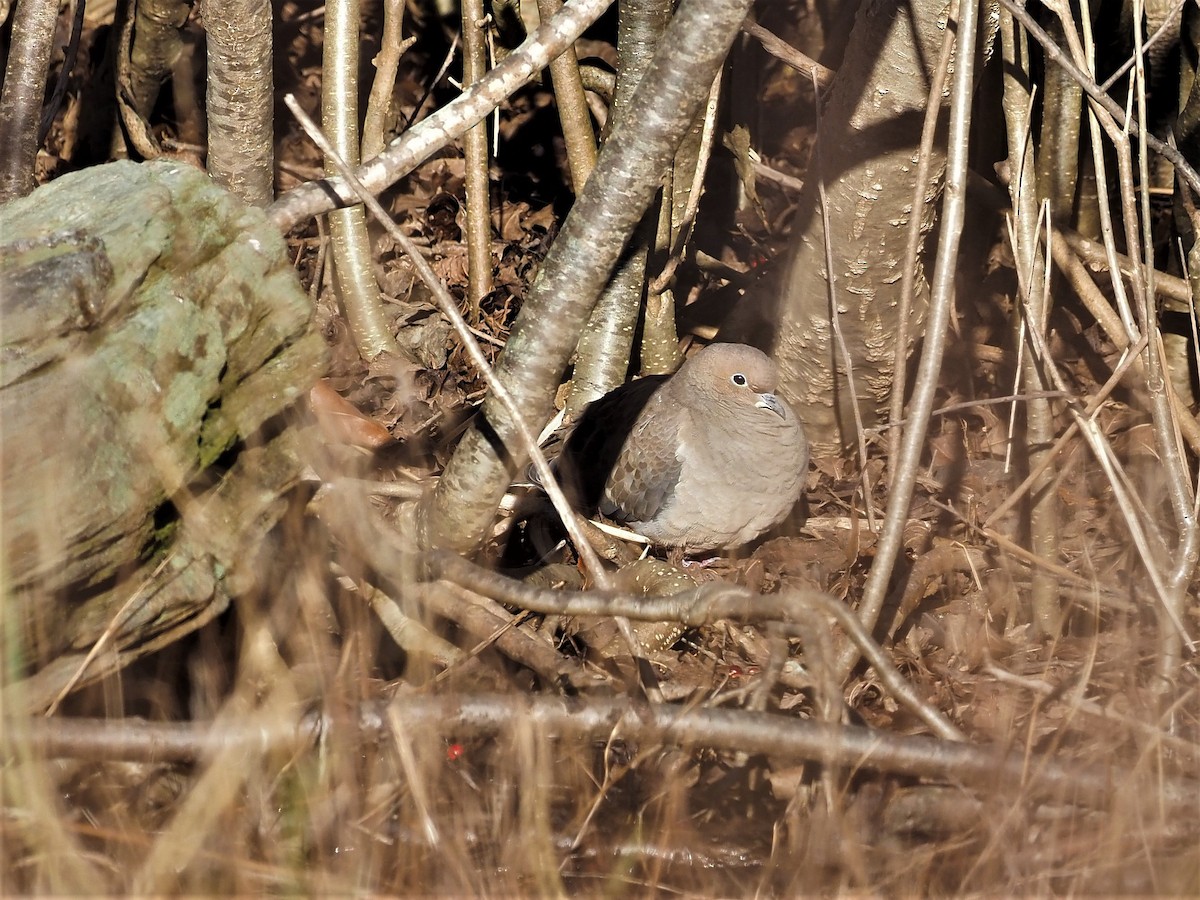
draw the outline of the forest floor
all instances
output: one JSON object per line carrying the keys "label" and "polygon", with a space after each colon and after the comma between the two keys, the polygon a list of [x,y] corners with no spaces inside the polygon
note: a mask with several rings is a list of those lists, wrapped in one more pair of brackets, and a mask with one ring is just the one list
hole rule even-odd
{"label": "forest floor", "polygon": [[[423,604],[422,591],[392,598],[469,657],[441,671],[399,649],[372,610],[369,576],[301,502],[264,555],[264,590],[186,640],[71,698],[65,714],[201,722],[239,710],[334,711],[345,726],[290,754],[222,751],[205,763],[57,761],[40,767],[58,791],[60,826],[85,847],[101,893],[135,887],[129,876],[168,839],[188,847],[173,880],[140,882],[185,892],[425,893],[651,893],[725,896],[780,893],[1194,893],[1200,884],[1197,820],[1114,790],[1109,805],[1048,801],[1002,779],[987,790],[939,779],[720,750],[689,751],[637,739],[557,736],[531,723],[491,737],[392,726],[372,736],[353,728],[356,711],[378,701],[487,691],[534,695],[557,691],[545,674]],[[961,283],[954,337],[890,601],[898,627],[885,652],[919,695],[977,743],[1077,766],[1195,779],[1200,761],[1200,686],[1193,661],[1178,684],[1159,690],[1153,677],[1158,632],[1151,590],[1107,478],[1079,438],[1063,449],[1054,471],[1061,540],[1053,576],[1070,613],[1063,637],[1049,641],[1033,627],[1028,603],[1031,563],[1022,551],[1021,506],[1000,510],[1021,478],[1007,402],[1016,365],[1008,309],[1014,282],[997,217],[979,216],[987,236]],[[386,484],[426,486],[438,475],[486,388],[397,246],[374,230],[377,273],[396,332],[415,361],[362,362],[331,287],[324,226],[315,225],[288,238],[332,352],[332,367],[312,400],[325,442],[315,467]],[[785,589],[822,591],[854,607],[874,557],[874,526],[887,504],[888,444],[880,432],[870,436],[866,474],[852,454],[814,458],[802,508],[765,539],[688,574],[770,593]],[[552,93],[536,86],[521,92],[501,114],[492,182],[496,288],[471,322],[489,359],[497,356],[570,201]],[[665,694],[695,708],[754,708],[806,720],[820,716],[811,679],[784,679],[762,691],[770,643],[754,625],[720,624],[682,630],[652,655]],[[757,179],[758,202],[737,207],[733,154],[718,149],[695,243],[722,267],[681,269],[677,296],[705,311],[780,257],[798,194],[777,177]],[[382,198],[456,296],[466,295],[462,156],[452,149],[428,161]],[[1146,509],[1168,508],[1149,427],[1137,397],[1119,392],[1097,413]],[[1095,395],[1119,353],[1067,296],[1054,317],[1054,353],[1081,396]],[[597,656],[592,626],[489,604],[517,630],[620,687],[620,664]],[[872,668],[859,666],[840,695],[843,722],[898,735],[928,734],[928,728],[893,698]],[[428,21],[403,64],[395,102],[400,119],[426,114],[454,93],[444,82],[428,90],[449,45]],[[276,84],[315,111],[320,77],[320,21],[309,18],[284,27]],[[802,119],[765,115],[752,124],[765,167],[801,179],[812,129]],[[544,528],[537,512],[529,520],[505,513],[481,559],[498,570],[524,571]],[[320,175],[321,156],[282,111],[277,124],[279,192]],[[802,79],[750,49],[737,64],[760,67],[762,108],[808,110],[812,98]],[[38,851],[54,855],[50,838],[43,847],[4,851],[8,890],[47,890]],[[688,345],[712,338],[710,319],[681,309],[681,337]],[[600,32],[582,44],[584,55],[614,65],[613,45]],[[570,546],[557,550],[557,582],[580,583]],[[160,134],[188,143],[188,123],[168,120]],[[47,178],[67,168],[52,152],[41,158]],[[517,509],[536,507],[532,492],[517,487]],[[265,635],[274,663],[252,662]],[[61,117],[49,147],[69,143]],[[375,510],[386,514],[401,501],[376,497]],[[1200,631],[1200,606],[1192,602],[1187,625]],[[84,52],[78,78],[96,63]],[[815,662],[793,641],[793,658]]]}

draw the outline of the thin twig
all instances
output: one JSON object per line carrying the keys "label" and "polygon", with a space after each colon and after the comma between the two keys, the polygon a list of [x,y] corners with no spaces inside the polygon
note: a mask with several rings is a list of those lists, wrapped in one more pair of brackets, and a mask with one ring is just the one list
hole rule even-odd
{"label": "thin twig", "polygon": [[757,39],[765,51],[795,70],[810,77],[813,83],[820,88],[828,88],[832,83],[836,72],[822,65],[801,52],[758,23],[749,21],[742,25],[742,31]]}
{"label": "thin twig", "polygon": [[[529,454],[546,492],[574,543],[593,581],[603,589],[612,585],[608,574],[586,538],[582,523],[568,502],[521,411],[503,384],[495,375],[461,315],[453,298],[413,242],[395,223],[375,198],[358,179],[355,173],[336,154],[320,130],[297,103],[293,95],[287,94],[285,102],[310,137],[337,167],[350,186],[389,234],[407,253],[414,267],[457,332],[464,348],[496,398],[510,416],[523,447]],[[643,658],[640,645],[627,620],[619,618],[617,623],[635,658]],[[658,688],[653,682],[645,685],[653,700]]]}
{"label": "thin twig", "polygon": [[[494,289],[492,253],[491,208],[489,169],[488,122],[486,118],[469,128],[462,140],[465,160],[466,232],[468,275],[467,301],[473,321],[479,321],[482,300]],[[463,42],[463,79],[466,86],[476,83],[487,74],[487,54],[485,34],[489,21],[485,14],[482,0],[462,0],[461,7]]]}
{"label": "thin twig", "polygon": [[[1053,260],[1069,281],[1084,305],[1119,349],[1124,350],[1129,346],[1128,335],[1119,316],[1096,285],[1087,271],[1085,265],[1073,251],[1074,242],[1069,249],[1060,238],[1052,244]],[[1175,420],[1183,438],[1194,453],[1200,454],[1200,424],[1177,392],[1171,390],[1169,395]],[[1143,348],[1144,335],[1137,341],[1137,356],[1133,359],[1135,372],[1141,379],[1145,379],[1145,367],[1140,355]],[[1060,237],[1060,232],[1055,229],[1055,236]]]}
{"label": "thin twig", "polygon": [[1134,16],[1135,73],[1138,125],[1138,151],[1141,227],[1143,268],[1145,287],[1140,296],[1143,318],[1150,333],[1145,352],[1146,382],[1159,452],[1165,469],[1167,491],[1175,511],[1177,527],[1181,535],[1176,557],[1179,562],[1168,580],[1166,596],[1163,600],[1166,614],[1159,621],[1159,671],[1164,685],[1172,682],[1182,661],[1180,638],[1186,634],[1178,627],[1186,606],[1186,592],[1194,573],[1200,545],[1200,536],[1194,508],[1196,499],[1190,473],[1183,457],[1178,428],[1170,401],[1171,383],[1166,372],[1154,293],[1154,245],[1150,204],[1145,58],[1142,45],[1142,18]]}
{"label": "thin twig", "polygon": [[[382,191],[396,182],[434,152],[460,137],[470,127],[488,115],[502,101],[528,82],[556,56],[569,48],[583,31],[603,13],[612,0],[570,0],[559,14],[541,25],[536,32],[483,79],[470,87],[458,98],[403,133],[378,156],[355,169],[355,174],[369,190]],[[310,217],[337,207],[355,202],[355,195],[344,178],[335,178],[299,186],[278,198],[268,210],[269,217],[280,230],[286,231]]]}
{"label": "thin twig", "polygon": [[[1000,0],[1000,2],[1042,47],[1048,59],[1066,70],[1071,76],[1096,103],[1111,115],[1116,123],[1123,129],[1135,134],[1139,133],[1139,126],[1129,118],[1119,104],[1103,90],[1096,82],[1074,63],[1036,22],[1023,5],[1015,0]],[[1200,195],[1200,175],[1180,152],[1166,143],[1150,134],[1145,134],[1146,144],[1173,164],[1177,173]]]}
{"label": "thin twig", "polygon": [[1119,79],[1134,66],[1137,60],[1144,57],[1152,46],[1169,33],[1172,29],[1179,27],[1178,17],[1183,9],[1191,0],[1179,0],[1166,16],[1162,23],[1152,36],[1125,61],[1103,84],[1099,85],[1099,89],[1107,93]]}
{"label": "thin twig", "polygon": [[404,54],[417,40],[416,35],[404,40],[402,33],[405,5],[404,0],[384,0],[383,7],[384,22],[380,38],[380,50],[373,61],[376,71],[372,82],[362,128],[361,157],[369,160],[384,149],[385,122],[391,108],[399,64]]}
{"label": "thin twig", "polygon": [[82,0],[75,0],[70,34],[63,61],[53,92],[43,111],[37,137],[37,146],[41,145],[48,135],[66,92],[76,63],[82,29],[85,17],[86,3]]}
{"label": "thin twig", "polygon": [[405,614],[394,599],[365,581],[357,581],[335,563],[331,563],[331,568],[335,575],[346,589],[357,593],[368,602],[386,631],[399,648],[414,657],[425,657],[443,669],[443,675],[452,666],[465,660],[468,656],[463,650],[441,637],[433,633],[422,623]]}
{"label": "thin twig", "polygon": [[[957,37],[957,61],[952,87],[946,178],[938,254],[931,286],[930,312],[924,337],[923,348],[909,413],[912,424],[906,428],[874,559],[863,590],[858,616],[869,631],[877,623],[896,560],[903,545],[903,532],[915,488],[917,470],[937,389],[953,301],[958,249],[965,217],[971,103],[975,57],[977,5],[969,2],[960,4]],[[846,677],[860,658],[858,648],[850,646],[838,659],[839,674]]]}
{"label": "thin twig", "polygon": [[[1055,234],[1061,241],[1065,241],[1091,271],[1109,271],[1110,261],[1103,244],[1098,244],[1069,229],[1056,227]],[[1156,294],[1161,298],[1186,305],[1191,304],[1191,292],[1187,280],[1156,270],[1154,281]],[[1115,256],[1120,274],[1127,279],[1132,279],[1132,267],[1136,264],[1127,256],[1118,252]]]}
{"label": "thin twig", "polygon": [[[1063,399],[1073,396],[1057,390],[1030,392],[993,397],[980,398],[948,404],[932,411],[930,417],[939,417],[976,408],[989,406],[1048,399]],[[906,417],[895,421],[890,421],[885,424],[866,428],[867,433],[881,433],[906,426],[910,423]]]}
{"label": "thin twig", "polygon": [[117,630],[127,619],[135,604],[142,600],[155,583],[155,579],[174,558],[174,551],[165,555],[153,571],[119,608],[99,637],[94,643],[74,673],[46,709],[44,715],[48,717],[53,715],[62,701],[75,687],[104,647],[111,641]]}
{"label": "thin twig", "polygon": [[[985,520],[984,526],[988,527],[1015,505],[1039,481],[1042,474],[1054,461],[1063,448],[1071,441],[1078,432],[1078,424],[1073,422],[1026,477]],[[1121,361],[1106,381],[1099,392],[1090,398],[1083,414],[1090,418],[1098,411],[1131,366],[1135,364],[1140,348],[1140,342],[1130,351],[1125,353]],[[1062,398],[1073,396],[1062,391],[1052,392]]]}
{"label": "thin twig", "polygon": [[[697,628],[722,619],[771,622],[773,630],[796,637],[806,615],[814,609],[834,618],[894,697],[943,738],[962,741],[963,733],[917,694],[852,610],[829,595],[815,591],[786,590],[773,595],[759,595],[747,589],[724,583],[714,583],[666,597],[651,597],[604,591],[573,593],[540,588],[502,577],[446,551],[431,551],[424,556],[434,575],[473,591],[483,593],[513,605],[543,613],[574,616],[612,616],[652,622],[679,622]],[[378,559],[377,568],[386,575],[389,563]]]}
{"label": "thin twig", "polygon": [[667,289],[682,258],[687,242],[690,238],[703,191],[703,184],[713,146],[722,74],[718,74],[713,82],[705,112],[696,164],[686,206],[669,259],[661,272],[649,285],[648,294],[659,294]]}
{"label": "thin twig", "polygon": [[[1099,703],[1081,698],[1073,698],[1069,704],[1070,709],[1101,720],[1122,725],[1162,744],[1164,748],[1193,760],[1200,760],[1200,746],[1192,741],[1176,737],[1165,732],[1160,728],[1114,709],[1107,708]],[[1044,698],[1056,698],[1062,689],[1045,681],[1009,672],[993,662],[983,665],[982,671],[1003,683],[1011,684],[1034,693]]]}
{"label": "thin twig", "polygon": [[431,290],[442,312],[454,327],[465,350],[497,399],[512,417],[524,447],[530,455],[550,499],[579,550],[590,573],[597,584],[608,588],[605,570],[587,542],[577,517],[558,485],[553,472],[519,409],[502,383],[498,381],[452,297],[411,239],[399,228],[377,200],[358,179],[355,173],[340,159],[317,126],[298,104],[293,94],[287,94],[285,102],[309,136],[336,166],[353,190],[394,240],[405,250],[418,274]]}
{"label": "thin twig", "polygon": [[[1068,409],[1075,419],[1093,454],[1108,478],[1116,502],[1124,517],[1125,521],[1160,604],[1170,624],[1193,653],[1196,647],[1183,622],[1168,583],[1164,577],[1149,541],[1141,517],[1137,515],[1135,502],[1118,471],[1119,465],[1110,445],[1094,420],[1074,405],[1069,405]],[[1028,329],[1027,334],[1044,370],[1060,390],[1066,390],[1066,386],[1052,358],[1043,336],[1035,329]]]}
{"label": "thin twig", "polygon": [[[819,140],[814,147],[814,158],[816,165],[817,186],[822,222],[822,234],[827,276],[826,283],[831,324],[838,351],[843,362],[855,427],[855,435],[858,446],[862,494],[866,508],[869,529],[874,533],[878,529],[872,489],[870,485],[865,431],[861,413],[859,396],[855,386],[853,359],[845,340],[841,326],[840,311],[838,300],[831,230],[831,220],[825,184],[821,143]],[[817,99],[818,131],[820,120],[820,87],[815,73],[812,73],[812,86]]]}
{"label": "thin twig", "polygon": [[[942,97],[955,42],[953,32],[946,28],[938,63],[934,70],[919,147],[908,226],[897,319],[897,334],[889,410],[891,421],[898,422],[903,418],[910,336],[910,313],[913,304],[919,253],[922,245],[921,236],[923,217],[919,211],[923,209],[928,188],[938,121],[943,106]],[[891,433],[888,446],[888,481],[899,455],[902,433],[898,430]],[[947,16],[952,20],[958,16],[958,0],[953,0]]]}
{"label": "thin twig", "polygon": [[[1002,104],[1008,145],[1010,210],[1005,218],[1012,250],[1021,301],[1018,310],[1029,314],[1013,316],[1013,326],[1017,334],[1018,362],[1014,372],[1018,387],[1033,391],[1048,390],[1046,377],[1034,354],[1026,352],[1025,343],[1031,332],[1044,333],[1049,315],[1049,253],[1042,251],[1039,239],[1044,221],[1049,228],[1049,203],[1041,204],[1032,135],[1035,92],[1030,86],[1028,40],[1015,26],[1012,17],[1001,11],[999,25],[1005,64]],[[1058,495],[1049,488],[1049,474],[1043,475],[1023,502],[1031,551],[1047,560],[1054,557],[1059,546]],[[1039,568],[1032,573],[1030,589],[1034,623],[1042,635],[1056,638],[1062,626],[1062,610],[1054,581]],[[1056,431],[1053,412],[1048,401],[1037,401],[1024,405],[1025,420],[1024,449],[1031,468],[1037,469]],[[1014,404],[1009,424],[1009,448],[1015,450],[1018,433],[1015,426],[1018,409]]]}

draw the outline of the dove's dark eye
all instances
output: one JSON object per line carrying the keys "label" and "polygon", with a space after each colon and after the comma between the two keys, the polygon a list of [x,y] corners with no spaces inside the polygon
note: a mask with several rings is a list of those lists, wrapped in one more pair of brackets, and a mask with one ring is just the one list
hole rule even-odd
{"label": "dove's dark eye", "polygon": [[732,375],[730,380],[734,385],[741,386],[745,386],[747,383],[747,379],[745,375],[737,372],[736,374]]}

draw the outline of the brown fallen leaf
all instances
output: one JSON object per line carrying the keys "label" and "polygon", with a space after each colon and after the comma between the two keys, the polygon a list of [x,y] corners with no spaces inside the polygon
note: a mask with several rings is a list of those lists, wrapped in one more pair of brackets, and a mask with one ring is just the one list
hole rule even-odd
{"label": "brown fallen leaf", "polygon": [[363,414],[360,410],[335,391],[325,378],[316,382],[310,392],[309,403],[323,435],[328,442],[360,447],[375,450],[394,443],[392,436],[381,424]]}

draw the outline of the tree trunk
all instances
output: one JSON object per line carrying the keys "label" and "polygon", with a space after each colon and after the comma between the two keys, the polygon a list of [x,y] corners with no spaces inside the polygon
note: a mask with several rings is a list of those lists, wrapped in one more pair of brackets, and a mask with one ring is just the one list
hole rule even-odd
{"label": "tree trunk", "polygon": [[[933,68],[938,59],[949,5],[943,0],[871,0],[860,9],[846,54],[821,114],[817,140],[823,151],[823,170],[814,161],[804,186],[794,246],[778,277],[766,279],[723,329],[722,339],[744,340],[767,349],[780,365],[782,393],[791,401],[816,449],[832,450],[855,441],[855,425],[843,360],[833,338],[818,181],[825,180],[834,264],[833,290],[842,331],[851,355],[861,414],[866,425],[878,420],[887,402],[893,377],[901,275],[913,189],[910,174],[915,168]],[[923,235],[932,225],[945,164],[945,128],[940,128],[933,149],[934,156],[920,214]],[[908,334],[920,335],[928,299],[924,272],[917,272]]]}

